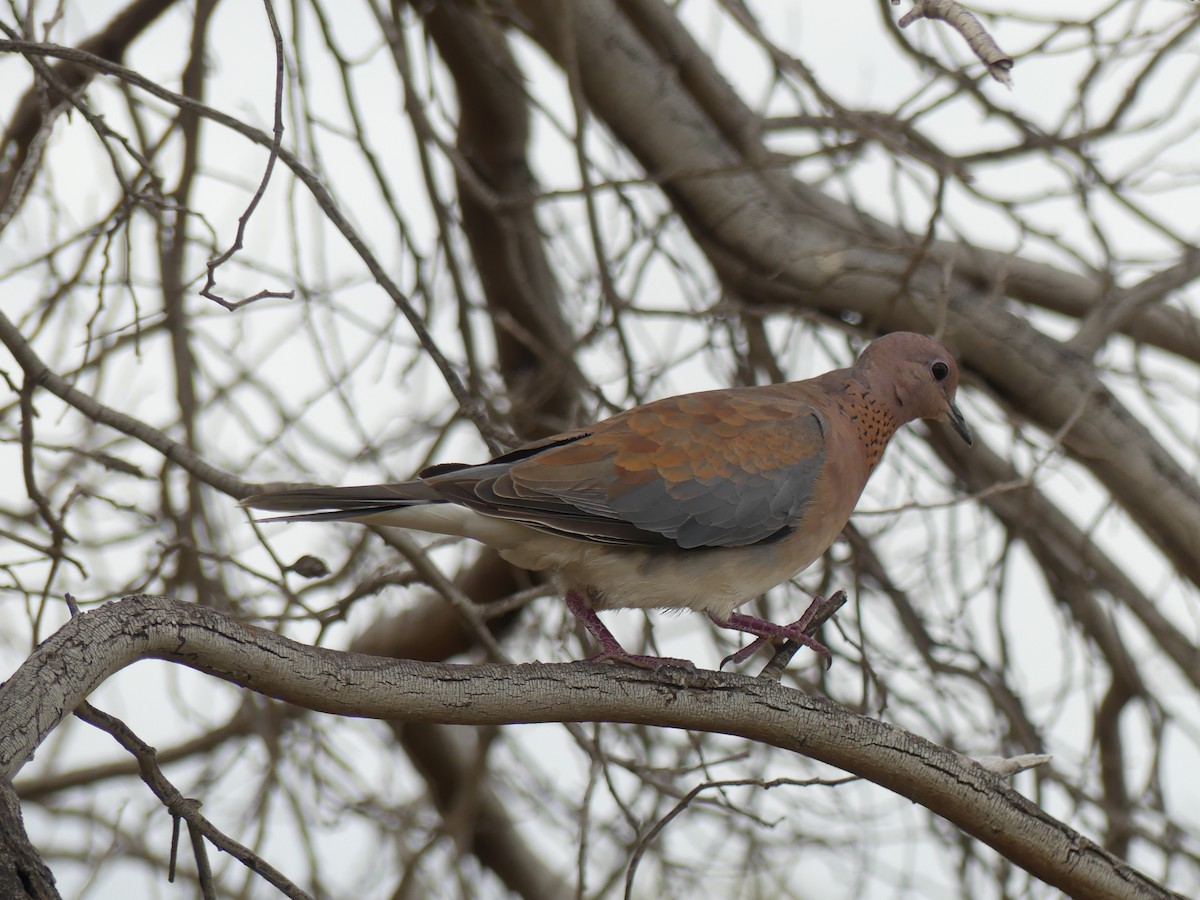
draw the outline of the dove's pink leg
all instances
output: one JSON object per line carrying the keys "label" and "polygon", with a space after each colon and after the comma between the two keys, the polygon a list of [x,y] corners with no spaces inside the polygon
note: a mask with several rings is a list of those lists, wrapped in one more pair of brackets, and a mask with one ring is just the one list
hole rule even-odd
{"label": "dove's pink leg", "polygon": [[589,657],[587,661],[596,662],[608,660],[625,663],[643,668],[656,669],[671,666],[695,670],[695,665],[691,661],[677,658],[632,654],[623,648],[612,633],[602,622],[595,611],[581,594],[574,590],[569,590],[566,595],[567,608],[583,625],[601,646],[602,653]]}
{"label": "dove's pink leg", "polygon": [[709,618],[718,626],[756,635],[757,639],[722,661],[722,667],[729,662],[736,664],[743,662],[773,639],[792,640],[812,649],[820,655],[827,669],[831,661],[831,653],[825,645],[805,632],[809,624],[826,601],[819,597],[814,599],[803,615],[795,622],[788,625],[779,625],[758,617],[734,612],[725,620],[709,613]]}

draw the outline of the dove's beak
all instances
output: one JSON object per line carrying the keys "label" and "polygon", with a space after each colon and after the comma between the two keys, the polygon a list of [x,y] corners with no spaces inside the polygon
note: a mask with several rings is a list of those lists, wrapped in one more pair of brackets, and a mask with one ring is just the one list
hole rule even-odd
{"label": "dove's beak", "polygon": [[948,414],[947,418],[952,427],[965,442],[969,446],[973,445],[973,436],[963,417],[961,412],[955,403],[949,401],[948,408]]}

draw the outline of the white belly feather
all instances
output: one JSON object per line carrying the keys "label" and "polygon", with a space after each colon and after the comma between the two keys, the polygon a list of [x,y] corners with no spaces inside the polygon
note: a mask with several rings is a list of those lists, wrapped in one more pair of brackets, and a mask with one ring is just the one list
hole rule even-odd
{"label": "white belly feather", "polygon": [[836,536],[819,533],[798,542],[794,536],[775,543],[745,547],[683,550],[628,547],[576,540],[543,532],[512,521],[486,516],[453,504],[420,505],[359,518],[363,523],[398,527],[468,537],[493,547],[510,563],[532,571],[554,570],[567,588],[588,589],[595,609],[640,608],[686,608],[712,613],[723,618],[739,606],[788,579],[813,562]]}

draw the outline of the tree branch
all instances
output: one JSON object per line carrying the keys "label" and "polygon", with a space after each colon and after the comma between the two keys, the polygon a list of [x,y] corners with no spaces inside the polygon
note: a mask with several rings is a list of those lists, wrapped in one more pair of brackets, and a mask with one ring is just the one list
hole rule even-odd
{"label": "tree branch", "polygon": [[[912,9],[898,20],[899,27],[904,28],[921,18],[938,19],[946,22],[964,38],[970,48],[987,67],[992,78],[1011,89],[1012,83],[1010,72],[1014,63],[1013,59],[1003,52],[975,15],[954,0],[914,0]],[[898,5],[900,0],[892,0],[893,5]]]}
{"label": "tree branch", "polygon": [[0,895],[35,900],[49,900],[60,897],[53,875],[27,837],[22,819],[19,800],[9,779],[0,776]]}
{"label": "tree branch", "polygon": [[255,487],[207,463],[185,445],[176,441],[160,430],[140,420],[106,406],[80,390],[52,371],[36,353],[17,327],[0,311],[0,342],[6,346],[23,370],[28,385],[42,387],[93,421],[113,428],[138,440],[157,451],[203,482],[233,497],[242,497],[252,493]]}
{"label": "tree branch", "polygon": [[[493,435],[494,429],[478,402],[470,396],[453,366],[441,351],[419,313],[341,210],[319,176],[304,165],[296,155],[285,148],[277,147],[278,157],[308,189],[314,201],[359,257],[381,288],[410,324],[425,350],[437,366],[463,412],[477,427],[493,452],[500,452]],[[227,128],[268,149],[276,147],[275,137],[197,101],[169,90],[135,71],[73,48],[21,41],[0,40],[0,52],[17,52],[34,57],[55,57],[89,66],[98,71],[118,77],[125,82],[181,109],[190,111]]]}
{"label": "tree branch", "polygon": [[139,594],[75,617],[40,646],[0,690],[0,778],[15,775],[49,733],[110,675],[137,661],[152,658],[178,663],[287,702],[330,714],[410,721],[482,725],[555,722],[610,721],[729,734],[803,754],[868,779],[941,815],[1030,872],[1071,895],[1099,898],[1165,897],[1174,895],[1039,808],[983,767],[895,726],[853,714],[836,704],[766,680],[719,672],[651,671],[589,663],[461,666],[386,659],[307,646],[195,605]]}

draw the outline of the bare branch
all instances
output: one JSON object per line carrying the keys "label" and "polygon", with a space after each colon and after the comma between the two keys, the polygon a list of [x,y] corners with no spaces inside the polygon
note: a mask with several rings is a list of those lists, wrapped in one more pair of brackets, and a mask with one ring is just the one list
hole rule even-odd
{"label": "bare branch", "polygon": [[[898,24],[902,29],[922,18],[943,20],[960,33],[976,56],[986,65],[993,78],[1012,90],[1012,79],[1010,73],[1014,63],[1012,58],[1005,54],[977,18],[968,10],[955,0],[913,0],[913,8],[900,19]],[[900,0],[892,0],[893,5],[899,5]]]}
{"label": "bare branch", "polygon": [[112,736],[137,762],[141,778],[160,800],[174,820],[186,822],[192,835],[201,884],[206,897],[216,896],[203,842],[207,840],[223,852],[231,855],[286,896],[298,900],[309,900],[310,895],[300,889],[257,854],[217,828],[199,812],[201,802],[184,796],[163,774],[158,764],[155,749],[144,742],[123,722],[83,701],[75,710],[76,717]]}
{"label": "bare branch", "polygon": [[31,900],[56,900],[60,897],[53,875],[29,840],[24,826],[20,804],[12,784],[8,778],[0,777],[0,892],[6,896]]}
{"label": "bare branch", "polygon": [[206,463],[185,446],[173,440],[161,431],[139,420],[105,406],[73,386],[52,371],[37,355],[16,326],[0,311],[0,341],[5,345],[24,371],[28,385],[41,386],[95,422],[109,426],[146,444],[211,486],[233,497],[247,496],[255,490],[253,486]]}
{"label": "bare branch", "polygon": [[[331,223],[335,225],[362,260],[376,281],[409,322],[431,358],[437,365],[465,415],[477,426],[492,450],[498,453],[501,448],[494,435],[495,431],[477,400],[469,395],[453,367],[437,346],[423,320],[343,213],[318,176],[302,164],[295,155],[280,146],[278,156],[309,190]],[[191,110],[246,137],[259,145],[269,148],[276,144],[273,137],[237,119],[184,96],[168,90],[134,71],[73,48],[6,40],[0,42],[0,52],[17,52],[40,56],[54,56],[88,65],[99,71],[118,76],[130,84],[183,109]]]}
{"label": "bare branch", "polygon": [[285,68],[281,34],[271,0],[264,0],[264,5],[272,34],[275,51],[275,83],[273,136],[266,165],[259,185],[242,215],[239,217],[235,239],[227,250],[207,263],[207,280],[200,292],[201,296],[211,300],[232,311],[261,299],[270,298],[293,299],[294,291],[277,291],[263,290],[254,295],[238,301],[228,301],[212,293],[212,289],[216,284],[216,270],[231,258],[243,247],[245,230],[254,211],[266,191],[280,147],[284,130],[282,116]]}
{"label": "bare branch", "polygon": [[159,597],[141,596],[106,605],[71,620],[43,644],[0,689],[0,777],[14,775],[61,720],[111,674],[139,660],[153,658],[179,663],[287,702],[332,714],[423,722],[487,725],[541,722],[611,721],[732,734],[810,756],[868,779],[924,805],[1064,892],[1097,898],[1170,897],[1170,893],[1047,814],[977,764],[883,722],[851,714],[838,705],[762,679],[708,671],[652,671],[587,663],[461,666],[390,660],[302,645],[276,634],[234,621],[208,609]]}

